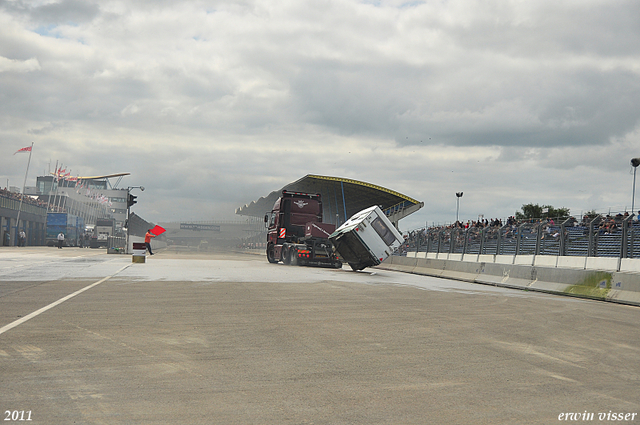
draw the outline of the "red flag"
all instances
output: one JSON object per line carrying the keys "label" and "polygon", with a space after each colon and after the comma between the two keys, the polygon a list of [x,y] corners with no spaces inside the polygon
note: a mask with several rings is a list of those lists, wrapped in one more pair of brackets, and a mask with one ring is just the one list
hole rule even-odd
{"label": "red flag", "polygon": [[32,151],[32,147],[30,146],[28,147],[27,147],[20,149],[13,154],[15,155],[16,153],[25,152],[30,152]]}
{"label": "red flag", "polygon": [[157,236],[158,236],[166,231],[167,230],[158,225],[155,226],[155,227],[151,229],[151,233],[152,233]]}

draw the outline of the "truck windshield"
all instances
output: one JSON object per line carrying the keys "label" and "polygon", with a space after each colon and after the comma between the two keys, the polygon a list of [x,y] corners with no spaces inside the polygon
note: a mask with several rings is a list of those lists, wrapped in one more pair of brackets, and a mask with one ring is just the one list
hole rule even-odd
{"label": "truck windshield", "polygon": [[392,245],[396,239],[395,235],[392,232],[384,222],[378,217],[371,224],[375,230],[388,246]]}
{"label": "truck windshield", "polygon": [[275,220],[277,215],[276,212],[272,211],[271,214],[269,221],[269,226],[270,228],[275,226]]}

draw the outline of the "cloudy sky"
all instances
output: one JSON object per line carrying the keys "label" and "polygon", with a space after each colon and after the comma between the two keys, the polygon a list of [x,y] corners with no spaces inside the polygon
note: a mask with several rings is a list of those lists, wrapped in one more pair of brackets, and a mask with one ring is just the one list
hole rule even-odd
{"label": "cloudy sky", "polygon": [[425,207],[401,223],[402,231],[429,223],[455,221],[457,191],[465,192],[460,204],[460,219],[507,217],[529,202],[570,208],[572,213],[631,209],[633,174],[629,159],[640,156],[640,2],[633,0],[428,0],[422,1],[376,0],[236,0],[205,1],[145,0],[108,1],[74,0],[51,1],[0,0],[0,186],[22,186],[27,155],[12,153],[35,142],[27,186],[61,161],[75,176],[128,172],[120,186],[144,185],[147,190],[139,196],[136,212],[150,221],[234,219],[237,208],[309,173],[351,178],[390,188],[425,202]]}

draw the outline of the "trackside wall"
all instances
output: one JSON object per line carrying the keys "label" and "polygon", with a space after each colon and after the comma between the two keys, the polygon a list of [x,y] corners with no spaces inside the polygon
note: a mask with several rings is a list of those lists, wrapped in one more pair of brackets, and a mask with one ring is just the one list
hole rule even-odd
{"label": "trackside wall", "polygon": [[582,257],[580,261],[574,256],[572,264],[562,265],[558,264],[558,256],[554,263],[553,256],[520,256],[525,258],[517,258],[518,256],[475,255],[460,259],[416,257],[414,252],[412,256],[391,256],[377,268],[387,269],[423,275],[447,278],[476,283],[580,297],[640,306],[640,259],[616,259],[617,261],[594,261],[594,257]]}

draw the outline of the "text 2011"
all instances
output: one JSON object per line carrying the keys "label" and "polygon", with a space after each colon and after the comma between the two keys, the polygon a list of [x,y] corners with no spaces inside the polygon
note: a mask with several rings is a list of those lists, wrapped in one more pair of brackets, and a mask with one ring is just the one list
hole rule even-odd
{"label": "text 2011", "polygon": [[6,410],[5,413],[4,421],[31,421],[31,411],[27,411],[21,410],[23,411],[13,410],[15,411]]}

